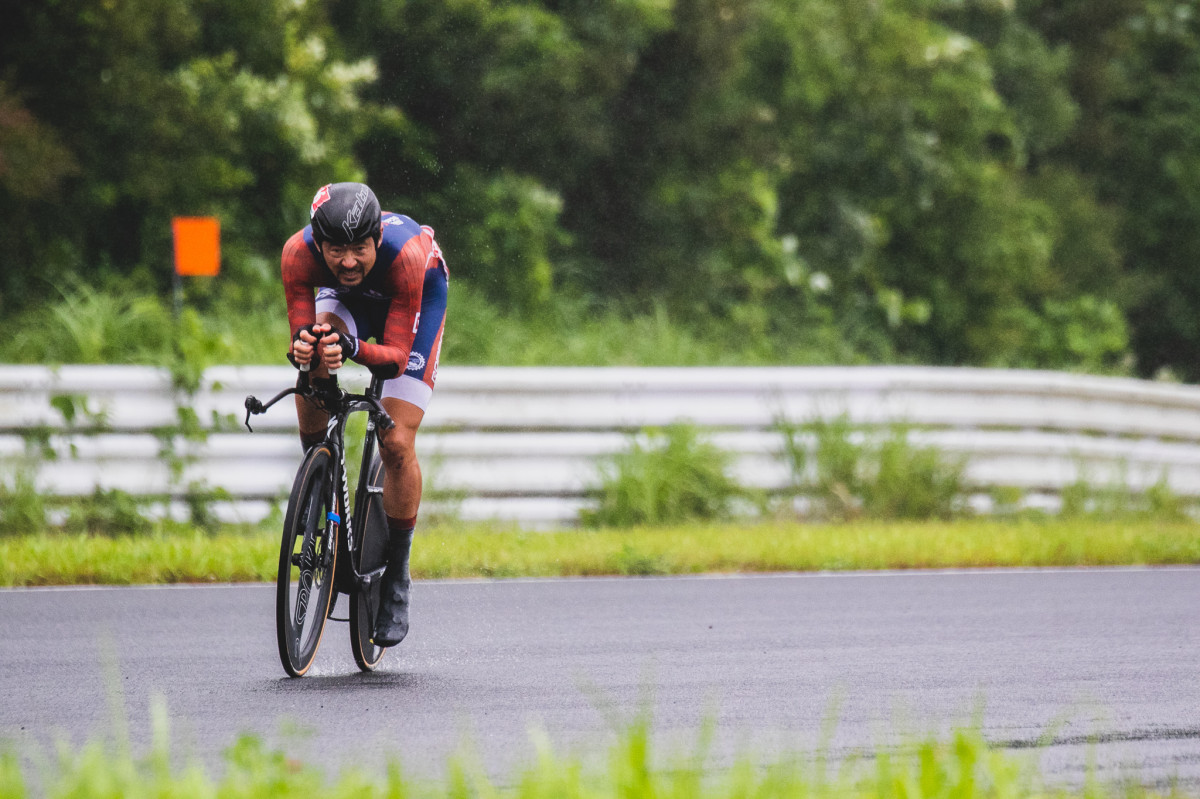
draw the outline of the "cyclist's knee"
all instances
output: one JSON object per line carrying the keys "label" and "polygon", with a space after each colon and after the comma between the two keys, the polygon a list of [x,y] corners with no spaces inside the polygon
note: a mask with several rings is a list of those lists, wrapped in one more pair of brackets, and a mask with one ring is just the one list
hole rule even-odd
{"label": "cyclist's knee", "polygon": [[381,457],[386,467],[390,469],[402,469],[406,464],[416,460],[415,443],[416,430],[405,427],[401,425],[397,425],[384,434],[381,441]]}

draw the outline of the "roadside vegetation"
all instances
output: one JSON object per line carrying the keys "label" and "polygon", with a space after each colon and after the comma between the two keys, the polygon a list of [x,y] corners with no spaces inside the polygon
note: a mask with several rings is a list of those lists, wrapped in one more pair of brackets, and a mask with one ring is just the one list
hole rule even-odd
{"label": "roadside vegetation", "polygon": [[[1098,15],[1090,3],[815,0],[634,0],[611,4],[416,0],[410,15],[378,0],[126,0],[22,4],[6,20],[8,49],[0,89],[1,309],[13,333],[0,359],[23,362],[163,362],[195,340],[213,362],[279,361],[286,342],[277,267],[280,247],[306,221],[310,197],[325,182],[365,179],[386,206],[435,227],[453,274],[445,363],[910,363],[1042,368],[1194,379],[1199,377],[1194,179],[1200,152],[1188,131],[1200,130],[1200,20],[1193,3],[1127,0]],[[177,215],[213,215],[221,219],[222,275],[186,283],[181,331],[165,335],[173,311],[170,220]]]}
{"label": "roadside vegetation", "polygon": [[[530,531],[488,524],[423,525],[412,552],[414,579],[551,577],[931,568],[1161,566],[1200,563],[1200,524],[1132,518],[1116,521],[1084,517],[1073,519],[978,519],[934,522],[870,521],[816,524],[793,521],[736,522],[605,529]],[[230,528],[211,533],[159,522],[151,533],[107,535],[64,532],[0,536],[0,586],[273,581],[278,560],[278,529],[266,527]]]}
{"label": "roadside vegetation", "polygon": [[537,754],[533,762],[499,778],[487,774],[467,750],[448,759],[442,779],[408,777],[400,760],[393,760],[382,776],[351,767],[330,775],[246,734],[227,749],[219,772],[172,752],[167,713],[160,706],[155,715],[155,738],[145,755],[134,754],[127,742],[93,742],[80,749],[62,748],[55,757],[33,759],[41,767],[30,767],[11,749],[0,754],[0,798],[21,799],[26,796],[65,797],[171,796],[175,799],[325,797],[386,797],[477,799],[650,799],[654,797],[686,797],[690,799],[894,799],[1002,799],[1024,797],[1107,799],[1143,799],[1188,796],[1182,789],[1152,789],[1130,782],[1107,784],[1089,774],[1083,785],[1056,785],[1043,779],[1035,757],[991,746],[975,728],[959,728],[941,739],[931,738],[857,754],[836,763],[821,753],[793,753],[772,761],[746,753],[730,768],[714,773],[705,764],[711,729],[702,730],[692,751],[674,754],[658,751],[649,721],[641,719],[620,730],[607,750],[587,757],[556,751],[544,735],[533,733]]}
{"label": "roadside vegetation", "polygon": [[[0,356],[0,362],[34,364],[146,364],[166,367],[174,373],[198,374],[210,365],[282,364],[289,336],[281,282],[266,260],[255,260],[253,268],[214,280],[199,280],[187,285],[181,314],[176,315],[170,298],[148,287],[127,286],[116,281],[95,286],[70,278],[41,300],[16,311],[13,349]],[[564,295],[538,314],[513,313],[492,302],[468,281],[455,279],[451,284],[452,325],[443,345],[442,361],[449,364],[529,366],[599,365],[664,366],[809,364],[814,365],[870,363],[868,358],[830,336],[746,340],[735,320],[715,318],[694,327],[662,304],[642,312]]]}
{"label": "roadside vegetation", "polygon": [[[963,460],[912,443],[907,428],[857,428],[843,418],[798,424],[777,423],[792,482],[782,490],[769,492],[742,487],[731,473],[731,459],[694,426],[678,424],[632,436],[626,450],[598,462],[591,503],[582,511],[579,527],[534,531],[503,523],[466,523],[456,517],[453,500],[427,485],[427,505],[411,567],[417,579],[542,577],[933,568],[1051,567],[1200,564],[1200,527],[1194,500],[1174,494],[1164,481],[1138,493],[1123,485],[1093,485],[1081,480],[1063,489],[1054,513],[1033,506],[1018,488],[993,487],[985,493],[965,483]],[[274,581],[281,516],[278,512],[258,525],[221,525],[212,511],[213,494],[192,496],[186,523],[153,515],[149,501],[114,490],[77,498],[44,497],[19,475],[0,481],[0,586]]]}

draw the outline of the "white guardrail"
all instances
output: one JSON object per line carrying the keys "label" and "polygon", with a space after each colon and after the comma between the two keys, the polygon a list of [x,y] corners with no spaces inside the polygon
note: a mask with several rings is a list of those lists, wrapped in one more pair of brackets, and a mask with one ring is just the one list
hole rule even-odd
{"label": "white guardrail", "polygon": [[[464,519],[505,519],[533,526],[571,524],[585,505],[602,457],[625,450],[632,432],[685,419],[703,428],[711,441],[734,456],[734,478],[747,487],[782,490],[793,482],[777,422],[800,423],[846,415],[854,424],[911,424],[910,441],[965,458],[967,483],[986,512],[988,488],[1007,485],[1023,490],[1029,504],[1056,505],[1059,491],[1077,481],[1142,490],[1164,479],[1176,495],[1200,498],[1200,387],[1047,372],[925,367],[642,368],[524,368],[444,366],[418,442],[428,492],[453,496],[451,510]],[[181,498],[191,484],[227,491],[231,500],[213,507],[220,517],[257,520],[279,505],[289,488],[300,456],[293,405],[289,399],[252,421],[254,435],[241,426],[245,395],[266,399],[295,381],[291,367],[215,367],[207,370],[199,390],[189,396],[173,389],[167,371],[146,367],[98,366],[0,366],[0,481],[24,468],[41,492],[62,496],[90,494],[97,488]],[[189,437],[178,434],[180,410],[208,434]],[[364,369],[346,368],[343,383],[361,388],[368,377]]]}

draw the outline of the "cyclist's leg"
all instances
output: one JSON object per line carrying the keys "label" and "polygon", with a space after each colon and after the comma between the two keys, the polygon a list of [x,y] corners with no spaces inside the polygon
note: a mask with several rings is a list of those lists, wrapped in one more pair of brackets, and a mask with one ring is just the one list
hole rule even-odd
{"label": "cyclist's leg", "polygon": [[400,519],[416,518],[418,512],[422,489],[421,471],[415,448],[416,435],[424,415],[424,408],[411,402],[391,396],[383,396],[382,404],[396,425],[382,436],[381,454],[385,467],[383,492],[384,510],[389,517]]}
{"label": "cyclist's leg", "polygon": [[416,434],[434,390],[443,335],[446,310],[447,278],[444,268],[427,270],[421,307],[407,364],[402,374],[385,382],[382,393],[383,403],[397,425],[383,441],[382,455],[386,469],[384,487],[384,508],[388,516],[399,519],[415,519],[421,498],[421,476],[414,445]]}
{"label": "cyclist's leg", "polygon": [[432,395],[442,331],[442,318],[434,316],[435,334],[422,336],[419,329],[405,374],[385,383],[382,402],[396,424],[383,438],[381,452],[385,467],[384,490],[384,505],[389,531],[388,567],[381,585],[381,601],[373,638],[377,646],[394,646],[404,639],[408,630],[409,593],[411,585],[409,558],[421,496],[421,473],[415,447],[416,436]]}
{"label": "cyclist's leg", "polygon": [[[409,565],[412,543],[421,495],[422,478],[415,448],[415,438],[424,414],[423,407],[393,396],[384,396],[382,403],[396,425],[381,437],[381,455],[385,468],[383,492],[383,502],[388,530],[387,566],[380,590],[380,605],[372,638],[376,646],[394,646],[404,640],[408,630],[408,614],[411,580]],[[413,379],[401,377],[396,381]]]}
{"label": "cyclist's leg", "polygon": [[[335,329],[357,336],[357,321],[353,312],[331,290],[321,289],[318,293],[316,301],[316,324],[331,324]],[[305,451],[323,440],[328,419],[328,414],[318,408],[305,398],[297,396],[296,402],[301,444]],[[312,375],[316,377],[328,377],[328,370],[321,364],[313,370]]]}

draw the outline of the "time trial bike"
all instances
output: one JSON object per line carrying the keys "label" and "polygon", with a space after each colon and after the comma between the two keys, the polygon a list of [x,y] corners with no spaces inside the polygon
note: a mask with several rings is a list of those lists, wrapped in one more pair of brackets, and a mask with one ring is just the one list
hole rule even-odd
{"label": "time trial bike", "polygon": [[[378,431],[393,428],[393,422],[379,401],[384,378],[374,372],[365,394],[351,394],[339,387],[337,377],[316,378],[301,370],[296,385],[263,402],[250,395],[245,400],[247,429],[251,415],[261,414],[290,394],[304,397],[330,414],[324,441],[307,450],[292,485],[284,520],[277,576],[276,609],[277,646],[283,667],[289,676],[301,677],[310,669],[320,645],[327,619],[331,619],[339,592],[349,599],[349,617],[332,619],[349,622],[352,653],[360,670],[371,671],[381,662],[385,650],[371,640],[380,598],[380,584],[386,565],[387,528],[382,499],[383,466],[376,447]],[[352,501],[347,480],[345,438],[348,419],[355,412],[366,412],[366,428],[356,489]]]}

